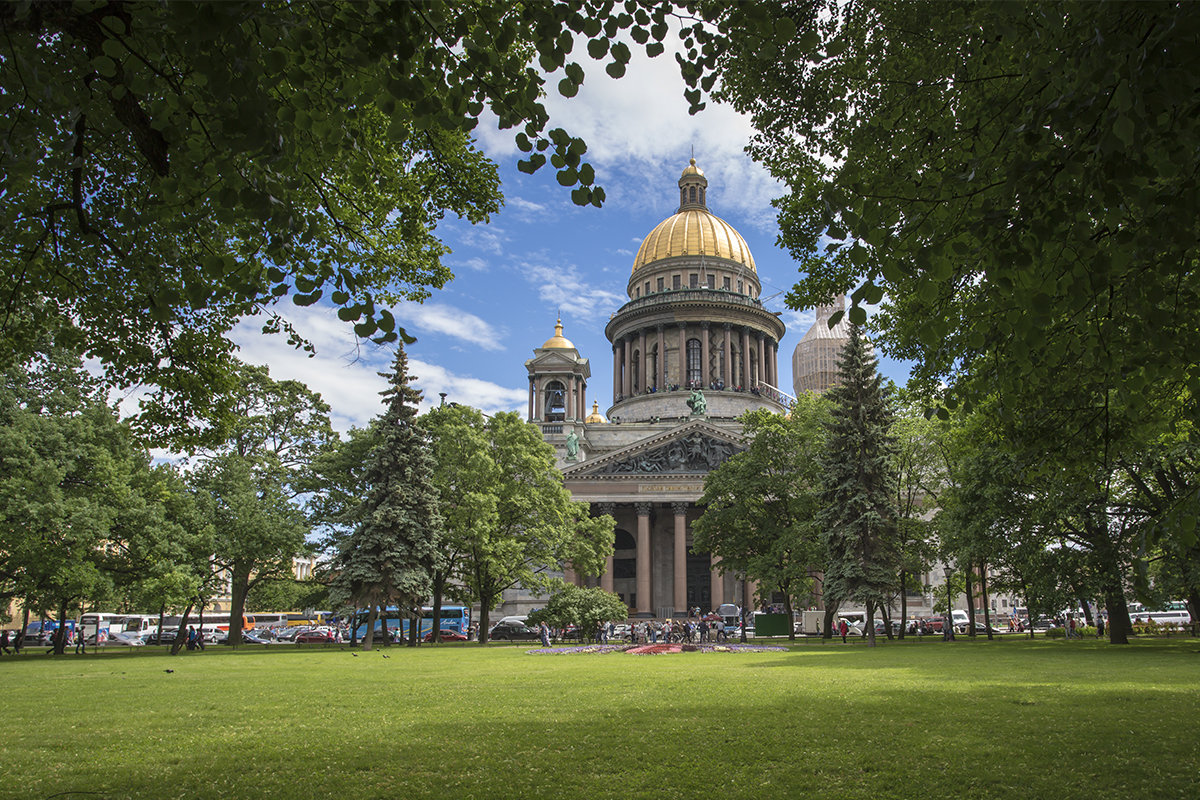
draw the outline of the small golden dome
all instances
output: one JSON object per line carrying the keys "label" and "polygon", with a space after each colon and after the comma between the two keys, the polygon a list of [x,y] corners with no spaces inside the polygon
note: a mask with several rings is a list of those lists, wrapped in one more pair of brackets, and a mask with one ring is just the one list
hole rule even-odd
{"label": "small golden dome", "polygon": [[607,422],[598,410],[598,401],[593,401],[593,408],[590,414],[585,418],[585,423],[589,424],[604,423]]}
{"label": "small golden dome", "polygon": [[705,174],[696,165],[696,159],[690,158],[689,166],[684,169],[682,174],[683,176],[692,175],[698,175],[702,176]]}
{"label": "small golden dome", "polygon": [[676,256],[702,256],[726,259],[739,263],[756,272],[755,262],[748,246],[741,234],[727,222],[705,210],[693,208],[679,212],[658,224],[644,240],[633,263],[632,272],[653,262]]}
{"label": "small golden dome", "polygon": [[575,345],[563,336],[563,327],[560,319],[557,319],[555,329],[555,334],[543,344],[542,349],[575,349]]}

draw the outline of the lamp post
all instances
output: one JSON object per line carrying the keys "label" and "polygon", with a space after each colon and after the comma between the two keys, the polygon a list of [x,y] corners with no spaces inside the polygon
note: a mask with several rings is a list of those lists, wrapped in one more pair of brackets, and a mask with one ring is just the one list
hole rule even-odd
{"label": "lamp post", "polygon": [[944,571],[947,594],[947,608],[943,620],[944,641],[953,641],[954,637],[952,611],[952,595],[951,580],[953,572],[952,568],[947,564]]}
{"label": "lamp post", "polygon": [[746,632],[747,582],[745,574],[743,574],[742,585],[742,599],[743,599],[741,615],[740,638],[740,643],[745,644],[747,641]]}

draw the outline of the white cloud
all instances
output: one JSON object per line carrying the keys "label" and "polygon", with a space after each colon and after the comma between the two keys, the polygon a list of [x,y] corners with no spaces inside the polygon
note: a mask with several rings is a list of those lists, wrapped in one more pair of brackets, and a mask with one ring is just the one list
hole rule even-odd
{"label": "white cloud", "polygon": [[518,196],[507,196],[505,199],[505,210],[514,210],[520,216],[527,218],[536,218],[545,216],[548,211],[547,205],[529,200]]}
{"label": "white cloud", "polygon": [[[674,31],[667,36],[668,51],[657,58],[648,58],[641,47],[629,42],[633,56],[624,79],[613,80],[604,72],[605,61],[591,60],[581,42],[574,50],[575,58],[585,70],[586,78],[576,97],[568,99],[557,94],[558,72],[548,77],[545,104],[555,127],[560,126],[588,142],[587,159],[597,166],[599,183],[605,187],[610,202],[645,210],[649,216],[662,216],[675,208],[674,191],[663,192],[663,185],[671,187],[692,152],[711,183],[709,204],[715,214],[735,213],[764,230],[773,230],[775,216],[768,202],[783,191],[764,169],[753,163],[743,152],[753,132],[749,119],[728,106],[709,101],[708,108],[690,117],[674,55],[681,45]],[[498,130],[493,119],[484,119],[476,131],[485,150],[494,158],[513,158],[521,155],[513,143],[513,130]]]}
{"label": "white cloud", "polygon": [[[315,307],[288,309],[287,317],[301,334],[309,339],[317,349],[317,356],[312,358],[288,346],[285,337],[263,335],[260,331],[261,323],[246,320],[235,329],[233,338],[241,346],[239,357],[249,363],[270,365],[273,378],[300,380],[321,395],[332,408],[332,423],[337,430],[345,432],[352,426],[364,426],[382,411],[381,393],[386,387],[386,380],[376,373],[389,371],[394,355],[393,350],[356,339],[350,325],[339,320],[332,309]],[[414,377],[413,384],[425,394],[421,407],[426,410],[440,403],[439,392],[446,392],[449,400],[481,408],[486,413],[524,409],[528,390],[501,386],[491,382],[462,375],[412,356],[410,349],[409,370]]]}
{"label": "white cloud", "polygon": [[587,283],[579,273],[576,267],[556,264],[552,266],[532,261],[527,261],[519,264],[519,272],[536,287],[541,300],[565,314],[581,320],[590,321],[607,320],[610,315],[626,301],[626,296]]}
{"label": "white cloud", "polygon": [[439,393],[446,392],[448,402],[454,402],[478,408],[488,415],[504,411],[516,411],[522,414],[527,407],[528,389],[504,387],[491,382],[456,374],[443,367],[410,358],[409,365],[410,373],[415,376],[414,385],[425,393],[421,406],[424,411],[438,405],[441,400]]}
{"label": "white cloud", "polygon": [[464,341],[486,350],[504,350],[502,342],[503,335],[487,322],[479,317],[447,304],[427,302],[423,303],[405,302],[394,308],[394,313],[409,332],[418,331],[447,335]]}
{"label": "white cloud", "polygon": [[466,246],[499,255],[502,251],[506,236],[503,230],[492,224],[485,227],[476,226],[463,228],[456,236],[456,240]]}
{"label": "white cloud", "polygon": [[447,265],[453,268],[460,266],[479,272],[483,272],[487,271],[489,267],[488,262],[478,256],[463,260],[453,259],[445,259]]}

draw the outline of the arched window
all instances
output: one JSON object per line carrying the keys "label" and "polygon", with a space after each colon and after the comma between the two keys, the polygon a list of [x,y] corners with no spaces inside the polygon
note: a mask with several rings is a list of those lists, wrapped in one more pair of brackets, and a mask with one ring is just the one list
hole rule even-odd
{"label": "arched window", "polygon": [[689,187],[689,202],[695,203],[697,199],[697,194],[695,185],[694,186]]}
{"label": "arched window", "polygon": [[552,381],[546,385],[544,400],[544,420],[549,421],[563,421],[565,417],[565,387],[560,381]]}
{"label": "arched window", "polygon": [[698,386],[702,380],[701,358],[702,352],[702,346],[700,340],[694,338],[687,341],[687,380],[689,386]]}
{"label": "arched window", "polygon": [[705,196],[705,190],[702,186],[700,189],[699,201],[702,205],[706,203]]}
{"label": "arched window", "polygon": [[680,189],[680,205],[684,205],[686,202],[686,189],[682,187]]}

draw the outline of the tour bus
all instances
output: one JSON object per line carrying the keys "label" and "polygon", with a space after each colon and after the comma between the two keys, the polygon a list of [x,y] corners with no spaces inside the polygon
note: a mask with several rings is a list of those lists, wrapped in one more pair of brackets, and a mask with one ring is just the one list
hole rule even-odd
{"label": "tour bus", "polygon": [[[464,606],[446,605],[441,608],[439,629],[449,630],[466,635],[471,623],[469,607]],[[409,616],[400,617],[395,607],[388,607],[384,616],[376,620],[375,629],[378,633],[385,622],[390,632],[400,631],[400,635],[407,636],[409,629]],[[433,630],[433,608],[423,606],[419,632],[421,638]],[[361,639],[366,633],[367,611],[361,611],[357,613],[356,636]]]}

